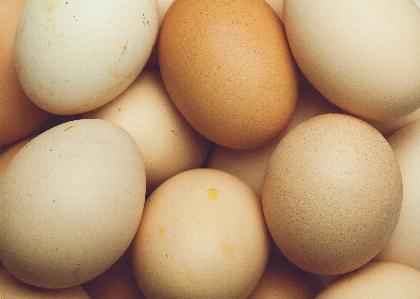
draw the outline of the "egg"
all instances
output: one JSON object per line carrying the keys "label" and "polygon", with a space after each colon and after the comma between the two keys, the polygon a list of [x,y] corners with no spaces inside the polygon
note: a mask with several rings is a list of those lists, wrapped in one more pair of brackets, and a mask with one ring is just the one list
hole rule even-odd
{"label": "egg", "polygon": [[49,129],[28,142],[10,161],[0,177],[0,260],[7,270],[13,275],[26,283],[43,288],[65,288],[81,284],[101,274],[119,259],[129,246],[137,230],[142,214],[145,198],[145,168],[141,152],[134,140],[126,131],[117,125],[103,120],[90,120],[82,119],[64,123]]}
{"label": "egg", "polygon": [[14,144],[6,149],[3,153],[1,151],[0,154],[0,174],[2,173],[7,166],[10,161],[21,148],[25,146],[28,142],[34,138],[33,136],[29,137],[28,137],[21,141]]}
{"label": "egg", "polygon": [[0,2],[0,99],[0,147],[11,144],[26,137],[31,134],[47,121],[50,114],[41,109],[31,102],[24,92],[19,82],[14,63],[14,41],[15,33],[19,17],[25,2],[24,0],[4,0]]}
{"label": "egg", "polygon": [[146,169],[146,182],[147,194],[151,193],[156,187],[177,173],[190,169],[200,167],[204,164],[211,143],[200,134],[186,121],[173,104],[166,90],[159,72],[146,70],[142,72],[138,78],[119,96],[106,105],[85,114],[83,118],[95,118],[107,120],[118,124],[133,136],[142,152]]}
{"label": "egg", "polygon": [[209,140],[226,147],[240,149],[254,148],[266,144],[276,136],[288,123],[294,110],[298,94],[298,81],[296,67],[289,49],[282,22],[270,5],[263,0],[257,1],[226,1],[222,0],[212,1],[201,0],[195,1],[179,0],[173,2],[167,11],[162,22],[159,38],[158,58],[163,80],[172,100],[181,113],[194,128]]}
{"label": "egg", "polygon": [[348,115],[332,113],[313,117],[292,129],[280,142],[273,153],[265,174],[262,191],[262,201],[264,214],[267,225],[274,242],[285,256],[296,265],[309,272],[325,276],[342,274],[359,268],[378,254],[390,237],[397,223],[402,205],[403,192],[401,172],[395,154],[386,139],[375,129],[364,121]]}
{"label": "egg", "polygon": [[407,299],[416,299],[420,297],[420,272],[408,266],[402,264],[390,262],[371,262],[366,265],[356,270],[337,279],[328,285],[315,299],[348,299],[352,298],[365,299],[377,298],[386,299],[402,298]]}
{"label": "egg", "polygon": [[314,299],[318,293],[322,290],[323,284],[320,277],[306,272],[294,265],[289,261],[274,247],[269,258],[267,266],[261,279],[257,286],[247,299]]}
{"label": "egg", "polygon": [[83,113],[102,106],[117,96],[131,84],[144,67],[150,55],[157,36],[159,21],[156,1],[60,1],[50,0],[46,1],[26,0],[16,29],[15,46],[15,63],[19,80],[26,94],[36,105],[51,113],[67,115]]}
{"label": "egg", "polygon": [[252,149],[241,150],[228,148],[216,144],[211,149],[206,166],[210,168],[214,168],[222,170],[237,176],[249,185],[256,193],[259,198],[261,198],[262,187],[266,169],[272,154],[277,145],[284,136],[297,125],[308,119],[317,115],[334,112],[340,112],[342,111],[327,100],[316,90],[310,86],[304,88],[303,84],[299,94],[296,108],[288,125],[268,144],[264,146]]}
{"label": "egg", "polygon": [[413,1],[306,1],[285,0],[283,11],[285,28],[290,48],[300,69],[314,86],[329,100],[344,110],[359,117],[380,121],[396,119],[412,113],[420,107],[420,50],[420,10]]}
{"label": "egg", "polygon": [[82,285],[84,289],[88,292],[92,299],[147,299],[142,293],[135,279],[131,266],[131,261],[128,249],[119,260],[110,267],[110,268],[100,275]]}
{"label": "egg", "polygon": [[420,244],[420,226],[419,222],[420,204],[419,175],[420,177],[420,159],[418,154],[420,149],[420,121],[416,121],[403,127],[390,135],[387,139],[395,153],[401,170],[403,183],[403,199],[401,213],[396,227],[388,242],[375,259],[392,261],[402,263],[410,266],[420,271],[420,254],[419,250]]}
{"label": "egg", "polygon": [[24,283],[16,278],[12,275],[0,264],[0,297],[10,299],[91,299],[87,292],[80,286],[75,286],[70,288],[60,289],[55,290],[38,288],[32,286]]}
{"label": "egg", "polygon": [[254,192],[243,182],[235,176],[219,170],[201,168],[185,171],[172,177],[159,186],[146,201],[144,212],[137,234],[132,243],[132,262],[134,274],[143,293],[149,299],[182,298],[186,299],[191,298],[246,298],[256,286],[262,275],[266,266],[269,253],[269,240],[260,203]]}

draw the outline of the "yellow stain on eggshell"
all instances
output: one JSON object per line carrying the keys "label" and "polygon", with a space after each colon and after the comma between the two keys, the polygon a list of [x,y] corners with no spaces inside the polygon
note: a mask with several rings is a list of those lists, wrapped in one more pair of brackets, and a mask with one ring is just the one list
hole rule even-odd
{"label": "yellow stain on eggshell", "polygon": [[208,199],[215,200],[216,200],[220,191],[220,189],[208,189],[207,192],[207,196],[210,198]]}
{"label": "yellow stain on eggshell", "polygon": [[162,228],[159,229],[159,235],[161,235],[162,236],[165,232],[166,229],[162,227]]}
{"label": "yellow stain on eggshell", "polygon": [[60,3],[60,0],[51,0],[53,1],[49,1],[45,4],[49,5],[47,7],[47,12],[49,13],[53,11]]}
{"label": "yellow stain on eggshell", "polygon": [[234,251],[233,250],[231,246],[227,245],[228,246],[222,246],[222,249],[225,253],[230,254]]}

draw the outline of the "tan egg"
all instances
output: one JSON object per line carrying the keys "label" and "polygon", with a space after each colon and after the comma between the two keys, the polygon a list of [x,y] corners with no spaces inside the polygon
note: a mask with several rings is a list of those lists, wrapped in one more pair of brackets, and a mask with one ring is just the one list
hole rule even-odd
{"label": "tan egg", "polygon": [[9,162],[21,148],[25,146],[28,142],[34,138],[33,136],[29,137],[28,137],[21,141],[14,144],[8,148],[2,153],[0,153],[0,174],[2,173],[7,166]]}
{"label": "tan egg", "polygon": [[276,146],[285,135],[296,126],[309,118],[322,114],[342,111],[327,100],[317,91],[312,87],[308,87],[300,90],[296,108],[292,117],[289,123],[283,131],[279,134],[267,145],[253,149],[239,150],[224,147],[216,144],[211,149],[207,163],[207,167],[214,168],[226,171],[237,176],[249,185],[256,193],[259,198],[261,198],[261,191],[265,172],[271,156]]}
{"label": "tan egg", "polygon": [[293,58],[290,52],[281,20],[269,4],[263,0],[255,1],[244,0],[226,1],[222,0],[212,1],[200,0],[196,1],[180,0],[173,2],[167,11],[163,20],[159,37],[158,57],[163,79],[171,98],[181,113],[194,128],[209,140],[226,147],[240,149],[254,148],[266,144],[276,136],[288,123],[294,110],[298,94],[298,77]]}
{"label": "tan egg", "polygon": [[44,289],[35,287],[24,283],[16,278],[12,275],[0,264],[0,298],[11,299],[91,299],[87,292],[80,286],[75,286],[70,288],[51,290],[53,289]]}
{"label": "tan egg", "polygon": [[25,145],[13,158],[0,176],[0,260],[10,273],[26,283],[45,288],[66,288],[86,282],[101,274],[119,259],[129,246],[137,230],[142,214],[145,198],[145,168],[140,150],[132,137],[120,127],[108,121],[82,119],[64,123],[40,134]]}
{"label": "tan egg", "polygon": [[279,251],[274,248],[271,253],[266,269],[258,285],[247,299],[314,299],[318,293],[322,290],[323,286],[321,278],[316,275],[308,273],[294,265],[283,256]]}
{"label": "tan egg", "polygon": [[419,155],[420,147],[420,120],[407,125],[390,135],[387,139],[395,153],[401,169],[403,184],[403,199],[401,213],[396,227],[390,239],[384,248],[375,259],[379,260],[387,260],[406,264],[420,271],[420,225],[419,221],[420,207],[420,191],[419,187],[420,167],[420,159]]}
{"label": "tan egg", "polygon": [[118,261],[102,274],[92,280],[87,282],[82,285],[84,289],[88,292],[92,299],[147,299],[142,293],[135,279],[131,266],[131,261],[128,249]]}
{"label": "tan egg", "polygon": [[95,118],[107,120],[117,124],[124,128],[136,141],[142,152],[146,168],[146,178],[147,194],[151,193],[156,187],[175,174],[189,169],[201,167],[204,163],[211,143],[201,135],[186,121],[173,104],[169,97],[158,71],[143,71],[131,86],[118,97],[106,105],[84,115],[85,118]]}
{"label": "tan egg", "polygon": [[265,269],[269,253],[269,240],[260,203],[254,192],[243,182],[235,176],[219,170],[201,168],[183,172],[172,177],[157,188],[146,201],[144,213],[136,236],[132,244],[132,260],[134,274],[143,293],[148,299],[183,298],[216,298],[246,298],[256,286]]}
{"label": "tan egg", "polygon": [[296,265],[309,272],[321,275],[335,275],[345,273],[360,267],[373,258],[384,247],[397,223],[401,208],[403,194],[401,172],[394,152],[384,137],[375,129],[364,121],[345,114],[326,114],[312,118],[297,126],[282,139],[275,150],[268,165],[262,191],[262,201],[265,218],[273,240],[285,256]]}
{"label": "tan egg", "polygon": [[412,113],[420,107],[420,35],[420,10],[413,1],[392,1],[388,0],[376,1],[304,1],[284,0],[284,23],[290,47],[298,66],[308,79],[325,97],[344,110],[354,115],[368,119],[385,121],[399,118]]}
{"label": "tan egg", "polygon": [[406,299],[415,299],[420,298],[420,272],[408,266],[401,264],[389,262],[370,262],[364,266],[350,273],[344,275],[329,284],[315,299],[371,299],[375,298],[388,299],[393,299],[397,298]]}
{"label": "tan egg", "polygon": [[14,44],[15,32],[19,16],[25,2],[24,0],[4,0],[0,2],[0,98],[0,146],[7,145],[17,141],[31,134],[48,119],[49,114],[36,106],[29,99],[24,92],[19,82],[16,71],[14,61]]}

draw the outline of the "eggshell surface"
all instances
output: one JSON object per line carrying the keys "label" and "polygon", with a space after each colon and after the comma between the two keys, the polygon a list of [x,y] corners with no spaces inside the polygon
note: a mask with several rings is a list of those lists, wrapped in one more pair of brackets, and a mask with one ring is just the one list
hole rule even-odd
{"label": "eggshell surface", "polygon": [[160,30],[158,54],[160,68],[165,85],[173,102],[186,119],[197,131],[210,140],[225,147],[241,149],[258,147],[267,143],[287,125],[295,108],[298,92],[298,79],[295,65],[289,49],[282,23],[275,11],[264,0],[256,1],[207,1],[203,0],[193,1],[174,1],[165,14]]}
{"label": "eggshell surface", "polygon": [[61,124],[39,135],[25,145],[12,159],[0,177],[0,260],[10,273],[26,283],[45,288],[63,288],[81,284],[101,274],[120,258],[131,242],[139,225],[145,200],[145,168],[140,150],[132,137],[118,125],[102,120],[76,120]]}
{"label": "eggshell surface", "polygon": [[156,187],[177,173],[190,169],[201,167],[204,163],[211,143],[201,135],[186,121],[173,104],[166,90],[159,72],[145,70],[139,76],[120,96],[103,106],[85,114],[83,118],[97,118],[107,120],[118,124],[133,136],[142,152],[146,168],[146,182],[147,194],[151,193]]}
{"label": "eggshell surface", "polygon": [[91,299],[87,292],[80,286],[75,286],[70,288],[58,289],[55,290],[51,289],[45,289],[34,287],[23,282],[19,280],[12,275],[0,264],[0,298],[11,299]]}
{"label": "eggshell surface", "polygon": [[367,119],[378,120],[390,120],[410,114],[420,107],[420,38],[420,11],[413,1],[319,1],[285,0],[283,10],[285,27],[290,48],[299,67],[311,83],[329,100],[347,112]]}
{"label": "eggshell surface", "polygon": [[365,122],[346,114],[326,114],[312,118],[297,126],[280,141],[271,158],[265,175],[262,192],[262,200],[265,219],[273,240],[284,255],[295,264],[306,271],[321,275],[337,275],[351,271],[367,263],[384,247],[395,227],[400,213],[403,194],[401,172],[395,154],[386,140],[378,131]]}
{"label": "eggshell surface", "polygon": [[389,262],[371,262],[366,265],[358,269],[335,280],[318,295],[315,299],[371,299],[375,298],[392,299],[396,298],[413,299],[420,297],[420,272],[408,266],[401,264]]}
{"label": "eggshell surface", "polygon": [[15,33],[19,17],[25,2],[22,0],[4,0],[0,2],[0,100],[0,146],[7,145],[26,137],[42,125],[49,118],[49,113],[41,109],[31,102],[24,92],[19,82],[15,68],[14,57],[14,41]]}
{"label": "eggshell surface", "polygon": [[403,184],[403,199],[401,213],[396,227],[394,231],[386,245],[375,259],[391,261],[402,263],[410,266],[420,271],[420,253],[418,249],[420,246],[420,224],[419,220],[420,206],[420,191],[419,187],[420,167],[420,159],[418,154],[420,150],[420,121],[416,121],[402,128],[390,135],[387,139],[395,153],[401,169]]}
{"label": "eggshell surface", "polygon": [[132,244],[132,255],[133,271],[143,293],[148,299],[159,298],[246,298],[256,286],[262,275],[266,265],[269,253],[269,241],[260,203],[254,192],[243,182],[236,177],[220,170],[200,168],[186,171],[172,177],[157,188],[146,201],[143,217],[136,236]]}
{"label": "eggshell surface", "polygon": [[156,1],[45,1],[27,0],[23,9],[17,26],[15,44],[15,61],[18,77],[24,91],[33,102],[44,110],[57,114],[76,114],[89,111],[105,104],[117,96],[133,82],[145,65],[150,55],[157,36],[159,21],[157,5]]}

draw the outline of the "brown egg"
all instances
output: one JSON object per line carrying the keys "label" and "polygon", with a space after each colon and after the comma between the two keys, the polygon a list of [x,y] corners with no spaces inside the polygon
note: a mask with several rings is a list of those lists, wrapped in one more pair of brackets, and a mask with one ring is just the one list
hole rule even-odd
{"label": "brown egg", "polygon": [[290,121],[286,128],[279,134],[267,145],[253,149],[248,149],[242,150],[227,148],[216,144],[212,148],[207,163],[207,167],[214,168],[226,171],[237,176],[249,185],[255,191],[259,198],[261,198],[261,191],[265,172],[271,156],[276,146],[285,135],[296,126],[309,118],[322,114],[334,112],[340,112],[341,110],[328,101],[317,91],[313,87],[309,86],[300,90],[296,108]]}
{"label": "brown egg", "polygon": [[142,293],[135,279],[131,266],[131,261],[129,251],[126,251],[120,259],[106,271],[97,277],[83,284],[83,287],[93,299],[147,299]]}
{"label": "brown egg", "polygon": [[84,114],[84,118],[96,118],[113,122],[124,128],[134,138],[142,153],[146,168],[146,182],[147,194],[151,193],[156,187],[175,174],[189,169],[201,167],[204,163],[211,143],[201,135],[186,121],[173,104],[169,97],[158,71],[143,71],[137,79],[119,96],[108,104],[88,113]]}
{"label": "brown egg", "polygon": [[80,286],[75,286],[70,288],[60,289],[52,290],[54,289],[44,289],[35,287],[24,283],[13,276],[0,264],[0,298],[9,299],[91,299],[87,292]]}
{"label": "brown egg", "polygon": [[246,298],[256,286],[265,269],[269,253],[269,241],[260,203],[254,192],[243,182],[235,176],[219,170],[201,168],[187,171],[178,174],[166,181],[155,190],[146,201],[144,213],[136,236],[132,244],[132,260],[134,274],[144,295],[149,299],[182,298],[233,299]]}
{"label": "brown egg", "polygon": [[375,298],[388,299],[393,299],[397,298],[406,299],[416,299],[420,298],[420,272],[406,265],[390,262],[371,262],[352,272],[338,278],[328,285],[315,299],[371,299]]}
{"label": "brown egg", "polygon": [[288,259],[306,271],[322,275],[336,275],[351,271],[363,265],[373,258],[385,245],[396,225],[400,213],[403,193],[401,173],[395,154],[386,140],[378,131],[364,121],[345,114],[326,114],[309,119],[296,127],[280,141],[270,160],[264,180],[262,192],[262,200],[265,218],[272,237],[279,248]]}
{"label": "brown egg", "polygon": [[401,213],[396,227],[387,244],[375,259],[379,260],[387,260],[402,263],[410,266],[420,271],[420,225],[419,221],[420,207],[420,190],[419,186],[420,168],[420,121],[417,121],[403,127],[389,136],[387,139],[395,153],[401,169],[403,184],[403,199]]}
{"label": "brown egg", "polygon": [[162,23],[159,41],[158,57],[163,79],[170,95],[176,106],[193,127],[211,141],[227,147],[241,149],[252,148],[264,145],[276,136],[288,123],[294,110],[298,94],[298,77],[293,58],[289,50],[283,26],[280,19],[270,5],[263,0],[255,1],[244,0],[226,1],[221,0],[213,1],[200,0],[194,1],[181,0],[173,2],[167,11]]}
{"label": "brown egg", "polygon": [[273,248],[264,273],[258,285],[247,299],[314,299],[323,287],[322,281],[319,276],[309,273],[299,268],[286,259],[276,248]]}
{"label": "brown egg", "polygon": [[15,32],[19,16],[25,2],[24,0],[4,0],[0,2],[0,98],[0,146],[10,144],[31,134],[48,119],[49,113],[42,110],[30,101],[24,92],[19,82],[16,71],[14,61],[14,44]]}

